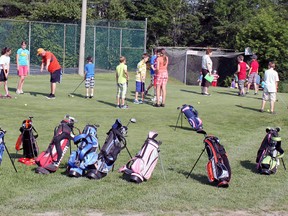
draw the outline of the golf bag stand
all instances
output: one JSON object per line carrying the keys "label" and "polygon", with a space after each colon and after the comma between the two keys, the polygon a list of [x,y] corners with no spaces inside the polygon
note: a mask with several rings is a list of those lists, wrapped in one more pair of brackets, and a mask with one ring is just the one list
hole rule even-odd
{"label": "golf bag stand", "polygon": [[[183,119],[183,112],[180,110],[177,120],[175,126],[174,130],[175,132],[177,127],[180,117],[181,119],[181,127],[182,129]],[[179,109],[180,109],[180,107],[176,108]]]}
{"label": "golf bag stand", "polygon": [[191,170],[187,176],[188,179],[189,177],[197,164],[205,150],[205,149],[204,147],[198,158],[194,164]]}
{"label": "golf bag stand", "polygon": [[4,141],[4,138],[6,131],[0,128],[0,164],[1,164],[3,157],[4,151],[5,149],[7,153],[14,168],[15,172],[17,172],[17,170],[15,166],[14,161],[13,161],[6,145]]}

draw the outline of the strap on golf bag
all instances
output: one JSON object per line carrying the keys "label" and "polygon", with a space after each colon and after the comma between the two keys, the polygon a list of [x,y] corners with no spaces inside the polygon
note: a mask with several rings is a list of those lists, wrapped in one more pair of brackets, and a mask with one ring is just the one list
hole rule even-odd
{"label": "strap on golf bag", "polygon": [[224,148],[220,143],[219,139],[217,137],[213,136],[207,136],[204,140],[205,147],[208,157],[208,162],[206,166],[207,176],[208,174],[208,180],[211,182],[217,182],[218,186],[227,187],[229,182],[231,178],[231,170],[226,152]]}
{"label": "strap on golf bag", "polygon": [[96,162],[94,165],[94,168],[88,171],[86,176],[89,178],[94,179],[99,179],[105,177],[112,168],[118,156],[122,149],[126,148],[126,140],[124,136],[125,135],[127,134],[127,127],[122,125],[121,120],[117,119],[110,130],[108,131],[106,139],[104,144],[101,149]]}
{"label": "strap on golf bag", "polygon": [[198,113],[196,109],[191,105],[188,105],[184,104],[183,106],[182,104],[181,112],[184,113],[184,114],[193,130],[198,130],[203,128],[202,120],[198,117]]}
{"label": "strap on golf bag", "polygon": [[136,156],[129,160],[127,164],[120,168],[119,171],[124,173],[124,176],[127,175],[129,181],[140,183],[147,180],[151,177],[153,171],[158,161],[159,151],[160,151],[159,146],[160,144],[161,143],[154,139],[159,135],[155,131],[150,131],[147,138],[144,143],[141,149],[136,155]]}
{"label": "strap on golf bag", "polygon": [[[38,136],[38,134],[36,130],[33,126],[32,121],[31,119],[27,119],[22,122],[22,125],[19,130],[20,130],[21,133],[18,138],[16,142],[15,147],[16,151],[17,151],[21,150],[21,146],[23,146],[23,154],[24,158],[28,158],[29,159],[37,157],[39,152],[39,148],[36,140]],[[22,162],[20,158],[19,160],[21,162]]]}
{"label": "strap on golf bag", "polygon": [[62,120],[58,126],[54,128],[54,135],[46,151],[42,152],[36,159],[35,161],[38,166],[38,168],[34,171],[37,173],[48,174],[57,170],[65,154],[70,146],[70,140],[73,139],[74,135],[73,130],[74,124],[68,121],[64,120]]}
{"label": "strap on golf bag", "polygon": [[279,134],[280,128],[266,128],[266,134],[257,153],[256,161],[257,165],[257,169],[260,174],[267,174],[265,175],[275,174],[277,170],[279,163],[279,159],[284,157],[284,151],[281,146],[281,138]]}
{"label": "strap on golf bag", "polygon": [[77,150],[72,152],[69,159],[68,164],[67,170],[68,176],[73,177],[79,177],[85,175],[87,170],[92,168],[92,165],[95,164],[98,158],[98,151],[97,153],[98,148],[97,127],[96,125],[88,125],[90,124],[86,125],[82,132],[82,134],[80,134],[74,137],[74,143],[78,146]]}
{"label": "strap on golf bag", "polygon": [[1,165],[3,157],[3,156],[5,149],[4,138],[5,132],[1,130],[0,131],[0,165]]}

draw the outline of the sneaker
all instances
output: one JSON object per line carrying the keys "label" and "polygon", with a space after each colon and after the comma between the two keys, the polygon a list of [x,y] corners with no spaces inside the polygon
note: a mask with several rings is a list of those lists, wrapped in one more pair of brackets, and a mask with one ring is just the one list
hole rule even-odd
{"label": "sneaker", "polygon": [[258,92],[255,92],[254,95],[258,95]]}
{"label": "sneaker", "polygon": [[201,93],[205,96],[211,96],[211,94],[207,93]]}
{"label": "sneaker", "polygon": [[141,100],[138,101],[139,104],[143,104],[143,101]]}
{"label": "sneaker", "polygon": [[144,93],[146,96],[148,93],[148,91],[146,89]]}
{"label": "sneaker", "polygon": [[135,99],[134,100],[134,104],[139,104],[139,101]]}
{"label": "sneaker", "polygon": [[10,94],[6,94],[5,97],[8,98],[12,98]]}
{"label": "sneaker", "polygon": [[55,99],[56,98],[54,94],[50,94],[45,98],[50,99]]}
{"label": "sneaker", "polygon": [[162,104],[159,106],[164,107],[165,107],[165,104]]}
{"label": "sneaker", "polygon": [[119,108],[124,109],[128,109],[128,105],[121,105],[121,107]]}
{"label": "sneaker", "polygon": [[88,99],[89,97],[90,96],[85,96],[85,99]]}
{"label": "sneaker", "polygon": [[24,94],[23,89],[22,91],[21,89],[20,94]]}
{"label": "sneaker", "polygon": [[156,103],[155,105],[154,103],[154,107],[160,107],[160,105]]}
{"label": "sneaker", "polygon": [[265,111],[262,109],[260,109],[259,112],[263,113]]}
{"label": "sneaker", "polygon": [[249,91],[247,91],[246,94],[249,94]]}
{"label": "sneaker", "polygon": [[275,115],[277,113],[274,111],[269,113],[271,113],[271,114]]}
{"label": "sneaker", "polygon": [[91,99],[94,97],[92,95],[88,97]]}
{"label": "sneaker", "polygon": [[16,93],[17,94],[19,94],[17,95],[21,94],[21,90],[20,92],[17,88]]}
{"label": "sneaker", "polygon": [[120,105],[116,105],[116,108],[121,108]]}

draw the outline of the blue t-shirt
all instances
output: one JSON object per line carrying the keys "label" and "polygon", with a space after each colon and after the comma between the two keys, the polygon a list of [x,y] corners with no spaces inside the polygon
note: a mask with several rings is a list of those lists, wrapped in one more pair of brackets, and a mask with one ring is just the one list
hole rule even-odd
{"label": "blue t-shirt", "polygon": [[153,55],[150,60],[150,66],[151,64],[150,69],[150,75],[154,75],[155,73],[155,72],[152,68],[151,66],[154,65],[155,61],[157,57],[157,55]]}
{"label": "blue t-shirt", "polygon": [[17,50],[18,58],[18,64],[22,66],[24,66],[28,65],[29,58],[28,58],[30,53],[27,49],[23,49],[21,48]]}
{"label": "blue t-shirt", "polygon": [[93,63],[87,63],[85,66],[86,78],[94,77],[95,73],[95,67]]}

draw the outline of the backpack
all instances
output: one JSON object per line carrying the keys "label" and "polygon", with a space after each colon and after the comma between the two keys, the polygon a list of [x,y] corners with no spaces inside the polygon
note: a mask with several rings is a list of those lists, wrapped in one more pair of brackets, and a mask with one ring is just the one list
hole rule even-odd
{"label": "backpack", "polygon": [[74,118],[69,116],[65,116],[65,119],[61,121],[59,125],[55,127],[53,137],[46,151],[44,151],[37,157],[35,161],[38,166],[35,171],[37,173],[44,174],[48,174],[57,170],[65,154],[70,146],[70,140],[73,139],[74,135],[73,129],[75,120]]}
{"label": "backpack", "polygon": [[268,175],[277,173],[276,172],[279,164],[279,159],[281,158],[283,163],[283,161],[284,151],[281,146],[281,138],[279,135],[280,128],[276,127],[278,128],[266,128],[266,134],[257,153],[256,161],[257,165],[256,167],[259,173]]}
{"label": "backpack", "polygon": [[198,117],[198,113],[196,109],[191,105],[188,105],[184,104],[183,106],[182,104],[181,111],[179,112],[184,113],[185,117],[192,128],[192,129],[196,131],[197,130],[203,129],[203,125],[202,120]]}
{"label": "backpack", "polygon": [[98,125],[88,125],[90,124],[86,125],[81,134],[75,136],[73,140],[74,142],[77,146],[78,147],[76,151],[72,151],[72,152],[68,161],[68,165],[67,170],[68,176],[73,177],[78,177],[83,176],[85,175],[87,170],[94,164],[95,164],[98,158],[98,144],[97,129]]}
{"label": "backpack", "polygon": [[206,169],[208,177],[209,182],[216,182],[218,187],[228,187],[231,177],[231,170],[228,158],[224,147],[220,144],[220,140],[217,137],[209,135],[205,137],[204,142],[205,147],[208,157],[208,162],[206,166]]}
{"label": "backpack", "polygon": [[147,138],[142,146],[141,150],[137,153],[135,157],[128,161],[128,163],[119,169],[119,172],[124,172],[123,176],[128,180],[133,182],[140,183],[144,181],[146,181],[150,178],[155,167],[158,161],[159,153],[160,151],[159,146],[161,143],[154,139],[158,136],[157,132],[151,131],[150,131]]}
{"label": "backpack", "polygon": [[107,136],[103,146],[102,147],[98,156],[98,158],[92,169],[88,170],[86,176],[91,179],[100,179],[106,176],[111,169],[113,168],[114,164],[117,159],[118,156],[123,149],[126,148],[129,154],[130,154],[126,146],[126,140],[124,136],[126,135],[128,130],[127,126],[123,126],[120,120],[118,118],[107,133]]}
{"label": "backpack", "polygon": [[29,119],[27,119],[22,122],[22,126],[19,128],[21,134],[19,136],[17,140],[15,145],[16,153],[20,150],[21,150],[21,145],[23,150],[23,155],[24,157],[18,159],[18,161],[27,165],[32,165],[36,164],[35,163],[34,157],[35,158],[38,156],[39,152],[39,148],[37,144],[37,140],[38,134],[36,130],[33,125],[32,118],[34,117],[29,117]]}

